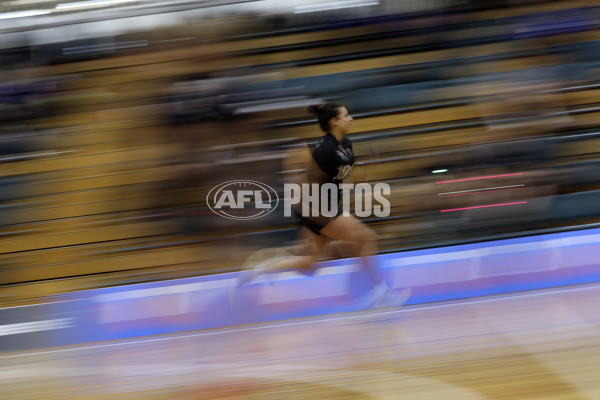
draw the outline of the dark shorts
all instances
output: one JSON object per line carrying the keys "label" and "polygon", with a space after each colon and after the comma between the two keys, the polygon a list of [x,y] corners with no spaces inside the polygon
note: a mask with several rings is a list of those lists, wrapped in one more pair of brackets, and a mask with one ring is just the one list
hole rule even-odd
{"label": "dark shorts", "polygon": [[320,235],[320,231],[327,225],[343,213],[342,207],[338,207],[337,214],[333,217],[327,217],[323,216],[307,217],[302,216],[295,208],[294,211],[295,215],[298,221],[300,226],[304,226],[317,235]]}

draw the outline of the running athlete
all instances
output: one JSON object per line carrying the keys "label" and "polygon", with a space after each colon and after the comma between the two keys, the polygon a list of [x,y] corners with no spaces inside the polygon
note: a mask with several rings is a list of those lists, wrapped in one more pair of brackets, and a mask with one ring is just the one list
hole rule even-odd
{"label": "running athlete", "polygon": [[[240,288],[260,275],[274,272],[295,270],[310,275],[314,274],[315,263],[320,260],[328,247],[340,241],[351,243],[357,250],[370,277],[373,287],[366,297],[367,301],[377,305],[390,305],[395,302],[389,294],[390,290],[384,279],[375,257],[369,257],[377,252],[376,236],[373,230],[350,214],[344,213],[338,202],[337,213],[332,217],[326,217],[317,212],[317,216],[302,216],[302,203],[307,199],[301,199],[300,203],[294,206],[301,225],[300,232],[301,242],[299,255],[279,252],[278,256],[268,259],[242,275],[237,287]],[[304,181],[321,185],[326,183],[341,184],[351,171],[355,160],[351,141],[345,136],[351,129],[353,119],[343,105],[338,103],[327,103],[323,105],[312,106],[308,109],[318,117],[319,124],[324,133],[307,157],[308,161]],[[296,153],[295,158],[303,158],[301,153]],[[297,160],[291,162],[303,162]]]}

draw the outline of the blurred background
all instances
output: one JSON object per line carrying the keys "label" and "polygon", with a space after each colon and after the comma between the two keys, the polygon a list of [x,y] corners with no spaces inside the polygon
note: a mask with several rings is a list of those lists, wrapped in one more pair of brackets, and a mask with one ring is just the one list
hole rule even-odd
{"label": "blurred background", "polygon": [[381,253],[561,230],[600,222],[598,181],[600,140],[600,62],[599,5],[597,1],[453,0],[230,1],[90,0],[86,1],[14,0],[0,2],[0,302],[13,304],[60,292],[239,270],[247,257],[258,249],[293,244],[298,227],[279,210],[253,221],[233,221],[214,215],[206,205],[205,196],[214,185],[233,179],[255,179],[281,191],[286,172],[282,165],[285,154],[303,140],[311,141],[322,135],[315,120],[306,111],[307,106],[321,101],[342,101],[355,119],[351,137],[359,160],[353,172],[353,182],[386,182],[392,186],[390,217],[364,220],[378,232]]}

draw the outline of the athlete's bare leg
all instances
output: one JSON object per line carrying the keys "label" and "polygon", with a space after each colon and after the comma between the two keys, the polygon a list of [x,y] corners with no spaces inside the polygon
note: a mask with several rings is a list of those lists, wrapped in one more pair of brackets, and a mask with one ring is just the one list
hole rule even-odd
{"label": "athlete's bare leg", "polygon": [[253,268],[245,273],[238,283],[238,288],[252,281],[258,277],[267,274],[290,271],[296,271],[308,274],[312,272],[315,263],[323,257],[327,242],[327,238],[321,235],[317,235],[305,227],[301,227],[300,233],[301,241],[299,248],[297,251],[298,255],[289,254],[268,259]]}
{"label": "athlete's bare leg", "polygon": [[377,250],[377,240],[375,232],[366,225],[350,215],[340,215],[321,230],[321,234],[332,239],[343,240],[354,244],[357,248],[360,257],[362,257],[364,266],[370,276],[373,286],[371,290],[360,299],[357,303],[363,307],[380,306],[394,307],[404,304],[410,295],[410,288],[405,288],[399,293],[394,293],[384,278],[376,256]]}
{"label": "athlete's bare leg", "polygon": [[321,230],[321,234],[329,238],[345,241],[355,244],[358,248],[358,254],[363,260],[364,265],[372,281],[374,286],[385,285],[385,282],[377,261],[376,257],[368,257],[377,254],[376,233],[366,225],[350,215],[340,215],[328,224]]}

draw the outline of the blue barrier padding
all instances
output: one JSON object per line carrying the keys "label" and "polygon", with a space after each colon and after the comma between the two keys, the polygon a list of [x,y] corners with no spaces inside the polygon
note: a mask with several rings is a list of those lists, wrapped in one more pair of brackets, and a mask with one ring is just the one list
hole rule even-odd
{"label": "blue barrier padding", "polygon": [[[97,289],[61,295],[55,302],[28,309],[28,315],[16,315],[14,309],[0,309],[14,324],[0,325],[0,351],[14,348],[55,346],[224,327],[363,310],[369,306],[363,300],[372,285],[360,259],[345,259],[323,262],[313,277],[291,272],[263,277],[233,293],[234,302],[230,304],[230,293],[237,283],[239,273],[232,273]],[[412,295],[406,305],[435,302],[594,282],[600,282],[600,229],[585,230],[404,252],[375,256],[389,285],[398,291],[406,287],[412,288]],[[15,335],[29,335],[23,340],[15,340]],[[33,318],[38,320],[37,325],[26,324]]]}

